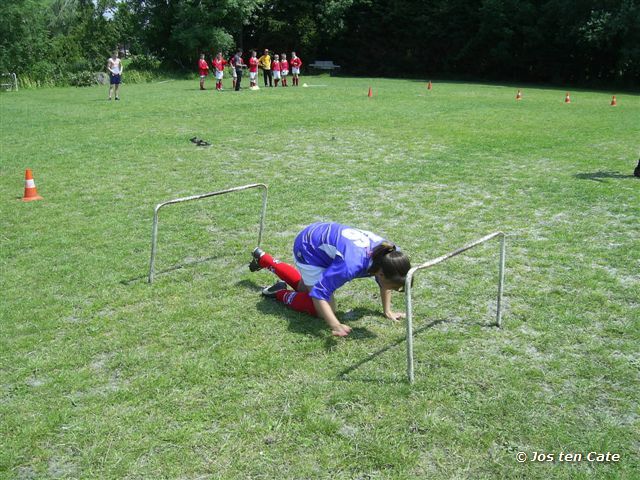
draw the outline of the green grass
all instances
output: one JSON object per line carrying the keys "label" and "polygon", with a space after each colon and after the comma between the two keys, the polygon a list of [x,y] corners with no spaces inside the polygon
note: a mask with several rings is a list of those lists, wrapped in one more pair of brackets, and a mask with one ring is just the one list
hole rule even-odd
{"label": "green grass", "polygon": [[[618,108],[609,107],[610,93],[571,90],[573,104],[563,104],[565,90],[525,88],[523,102],[515,102],[516,87],[436,82],[430,93],[423,82],[315,77],[301,80],[317,87],[235,92],[197,91],[197,80],[123,86],[121,102],[106,102],[106,88],[32,90],[0,95],[2,125],[0,161],[0,478],[412,479],[417,478],[634,478],[638,470],[640,180],[630,176],[639,153],[640,97],[618,94]],[[259,296],[258,287],[272,282],[269,272],[249,273],[245,266],[256,240],[260,195],[256,190],[167,208],[161,212],[156,282],[147,285],[153,207],[161,201],[256,182],[270,185],[264,247],[287,261],[296,232],[312,220],[333,220],[369,229],[396,241],[417,265],[497,229],[509,233],[503,330],[492,327],[497,275],[498,244],[482,246],[418,276],[415,289],[416,384],[406,384],[404,327],[383,319],[373,281],[357,280],[338,291],[339,316],[355,329],[348,339],[335,339],[320,321],[287,310]],[[612,452],[621,455],[619,463],[516,463],[515,453]],[[20,203],[26,167],[32,168],[42,202]],[[200,149],[188,141],[194,134],[216,145]],[[404,298],[396,295],[395,310],[404,309]]]}

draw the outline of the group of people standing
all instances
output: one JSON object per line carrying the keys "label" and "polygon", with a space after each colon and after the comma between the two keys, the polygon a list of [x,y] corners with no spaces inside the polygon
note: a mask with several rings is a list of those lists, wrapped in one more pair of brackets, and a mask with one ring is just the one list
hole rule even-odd
{"label": "group of people standing", "polygon": [[[228,61],[224,59],[222,53],[218,53],[211,62],[216,80],[216,89],[221,92],[225,66],[228,65],[233,81],[233,90],[240,91],[244,68],[248,68],[250,85],[250,89],[257,89],[258,69],[263,70],[264,87],[278,87],[279,82],[283,88],[289,86],[288,81],[289,74],[291,74],[293,86],[299,86],[299,76],[302,64],[302,60],[297,56],[295,51],[291,53],[290,60],[285,53],[280,55],[276,54],[272,57],[269,50],[265,48],[263,56],[258,57],[256,50],[251,50],[248,65],[242,58],[243,51],[239,49]],[[201,54],[198,65],[200,80],[200,89],[205,90],[205,81],[209,73],[209,65],[205,58],[205,54]]]}

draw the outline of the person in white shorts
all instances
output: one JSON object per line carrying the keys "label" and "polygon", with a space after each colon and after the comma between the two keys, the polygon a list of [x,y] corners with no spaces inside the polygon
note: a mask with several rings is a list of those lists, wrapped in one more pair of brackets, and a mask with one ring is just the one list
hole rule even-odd
{"label": "person in white shorts", "polygon": [[277,87],[279,82],[281,78],[281,66],[280,62],[279,55],[276,54],[273,61],[271,66],[274,82],[274,86]]}
{"label": "person in white shorts", "polygon": [[255,50],[251,50],[251,55],[249,61],[249,70],[250,84],[250,88],[257,87],[257,80],[259,61],[257,57],[257,53]]}
{"label": "person in white shorts", "polygon": [[298,87],[299,83],[299,76],[302,63],[301,58],[297,57],[296,52],[292,52],[292,57],[289,63],[291,67],[291,71],[293,78],[293,85]]}
{"label": "person in white shorts", "polygon": [[224,75],[224,67],[228,62],[223,58],[222,53],[218,53],[215,58],[212,62],[214,68],[216,81],[216,91],[222,91],[222,82]]}
{"label": "person in white shorts", "polygon": [[235,90],[237,79],[237,75],[234,60],[234,56],[235,55],[231,54],[230,59],[228,63],[230,70],[232,78],[232,85],[233,85],[232,89]]}
{"label": "person in white shorts", "polygon": [[284,52],[281,56],[281,57],[280,65],[281,69],[282,87],[287,87],[288,86],[287,81],[287,77],[289,73],[289,64],[287,60],[287,56]]}

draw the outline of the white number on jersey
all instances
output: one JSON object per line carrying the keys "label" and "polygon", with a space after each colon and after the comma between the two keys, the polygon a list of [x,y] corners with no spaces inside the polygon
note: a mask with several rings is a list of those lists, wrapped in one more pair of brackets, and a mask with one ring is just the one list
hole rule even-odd
{"label": "white number on jersey", "polygon": [[383,238],[371,232],[352,228],[347,228],[342,231],[342,236],[350,240],[358,247],[362,248],[366,248],[370,246],[371,242],[380,242]]}

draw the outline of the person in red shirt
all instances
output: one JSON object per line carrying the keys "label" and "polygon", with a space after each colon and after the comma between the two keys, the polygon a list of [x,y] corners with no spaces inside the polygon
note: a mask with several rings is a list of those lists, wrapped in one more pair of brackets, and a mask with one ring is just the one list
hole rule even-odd
{"label": "person in red shirt", "polygon": [[216,91],[222,91],[222,82],[224,74],[224,68],[227,63],[227,61],[223,58],[222,53],[218,53],[212,63],[215,69],[216,85]]}
{"label": "person in red shirt", "polygon": [[209,68],[208,64],[205,59],[205,55],[201,53],[200,58],[198,65],[200,80],[200,90],[205,90],[204,85],[205,80],[209,72]]}
{"label": "person in red shirt", "polygon": [[250,88],[257,87],[256,83],[257,81],[257,77],[258,71],[259,61],[257,57],[257,53],[255,50],[251,50],[251,55],[249,61],[249,66]]}
{"label": "person in red shirt", "polygon": [[283,88],[288,86],[287,81],[287,77],[289,73],[289,64],[285,53],[283,53],[281,57],[280,65],[281,71],[282,84]]}
{"label": "person in red shirt", "polygon": [[291,70],[293,78],[293,85],[298,87],[299,83],[299,76],[302,63],[301,58],[297,57],[296,52],[292,52],[292,57],[290,62]]}
{"label": "person in red shirt", "polygon": [[271,66],[274,82],[274,86],[277,87],[279,82],[281,78],[281,66],[279,58],[279,55],[276,54],[272,63]]}

